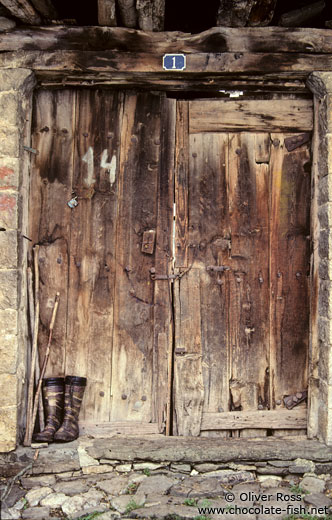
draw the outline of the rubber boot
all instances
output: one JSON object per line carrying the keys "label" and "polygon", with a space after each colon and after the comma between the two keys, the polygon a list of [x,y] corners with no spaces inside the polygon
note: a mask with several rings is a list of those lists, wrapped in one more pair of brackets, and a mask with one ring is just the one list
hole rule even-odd
{"label": "rubber boot", "polygon": [[69,442],[75,440],[79,435],[78,419],[82,400],[86,384],[86,377],[66,376],[65,380],[64,417],[63,422],[61,426],[54,436],[54,440],[60,442]]}
{"label": "rubber boot", "polygon": [[46,422],[45,429],[41,432],[33,435],[33,440],[40,442],[53,442],[55,432],[59,429],[63,419],[64,391],[64,377],[43,378],[43,388]]}

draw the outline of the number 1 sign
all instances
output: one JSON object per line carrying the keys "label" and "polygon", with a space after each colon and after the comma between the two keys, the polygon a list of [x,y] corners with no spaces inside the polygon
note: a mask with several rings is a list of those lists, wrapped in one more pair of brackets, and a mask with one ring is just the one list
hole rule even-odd
{"label": "number 1 sign", "polygon": [[165,54],[163,57],[163,68],[166,70],[184,70],[186,67],[186,56],[183,54]]}

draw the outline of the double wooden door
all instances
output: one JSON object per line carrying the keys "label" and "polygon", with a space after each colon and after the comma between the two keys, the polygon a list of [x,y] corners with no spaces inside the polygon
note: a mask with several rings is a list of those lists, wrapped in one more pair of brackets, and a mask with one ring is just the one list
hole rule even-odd
{"label": "double wooden door", "polygon": [[32,243],[40,243],[41,301],[40,350],[42,359],[52,302],[56,291],[62,294],[47,375],[77,374],[89,378],[81,416],[86,422],[119,424],[126,432],[164,432],[182,435],[240,435],[266,434],[260,420],[266,410],[280,410],[280,422],[274,414],[276,428],[286,427],[283,397],[307,389],[309,302],[309,270],[310,144],[307,136],[298,136],[312,129],[311,103],[307,100],[241,101],[214,99],[178,101],[160,94],[98,90],[40,91],[35,98],[32,145],[38,152],[32,166],[30,194],[30,227]]}

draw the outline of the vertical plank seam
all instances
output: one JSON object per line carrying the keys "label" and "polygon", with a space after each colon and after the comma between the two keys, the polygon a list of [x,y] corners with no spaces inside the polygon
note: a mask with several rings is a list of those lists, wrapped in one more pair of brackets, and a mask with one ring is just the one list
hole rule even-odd
{"label": "vertical plank seam", "polygon": [[109,418],[109,422],[111,419],[113,405],[112,384],[114,353],[115,320],[115,310],[116,306],[115,304],[117,283],[116,282],[116,273],[118,266],[118,238],[120,223],[120,207],[119,196],[121,192],[123,182],[122,167],[123,147],[122,132],[124,124],[124,110],[126,99],[126,94],[123,92],[120,93],[121,99],[121,107],[118,114],[119,120],[119,133],[120,139],[119,148],[118,184],[117,195],[117,202],[115,222],[115,248],[114,263],[115,267],[114,272],[113,297],[113,309],[112,332],[112,346],[110,374],[110,395]]}

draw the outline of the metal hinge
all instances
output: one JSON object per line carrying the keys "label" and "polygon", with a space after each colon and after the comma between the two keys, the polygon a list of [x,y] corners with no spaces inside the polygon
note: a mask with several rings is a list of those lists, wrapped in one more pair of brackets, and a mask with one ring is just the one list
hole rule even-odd
{"label": "metal hinge", "polygon": [[284,141],[285,146],[288,152],[292,151],[296,149],[304,144],[308,143],[310,140],[310,133],[304,133],[299,135],[291,137],[286,138]]}

